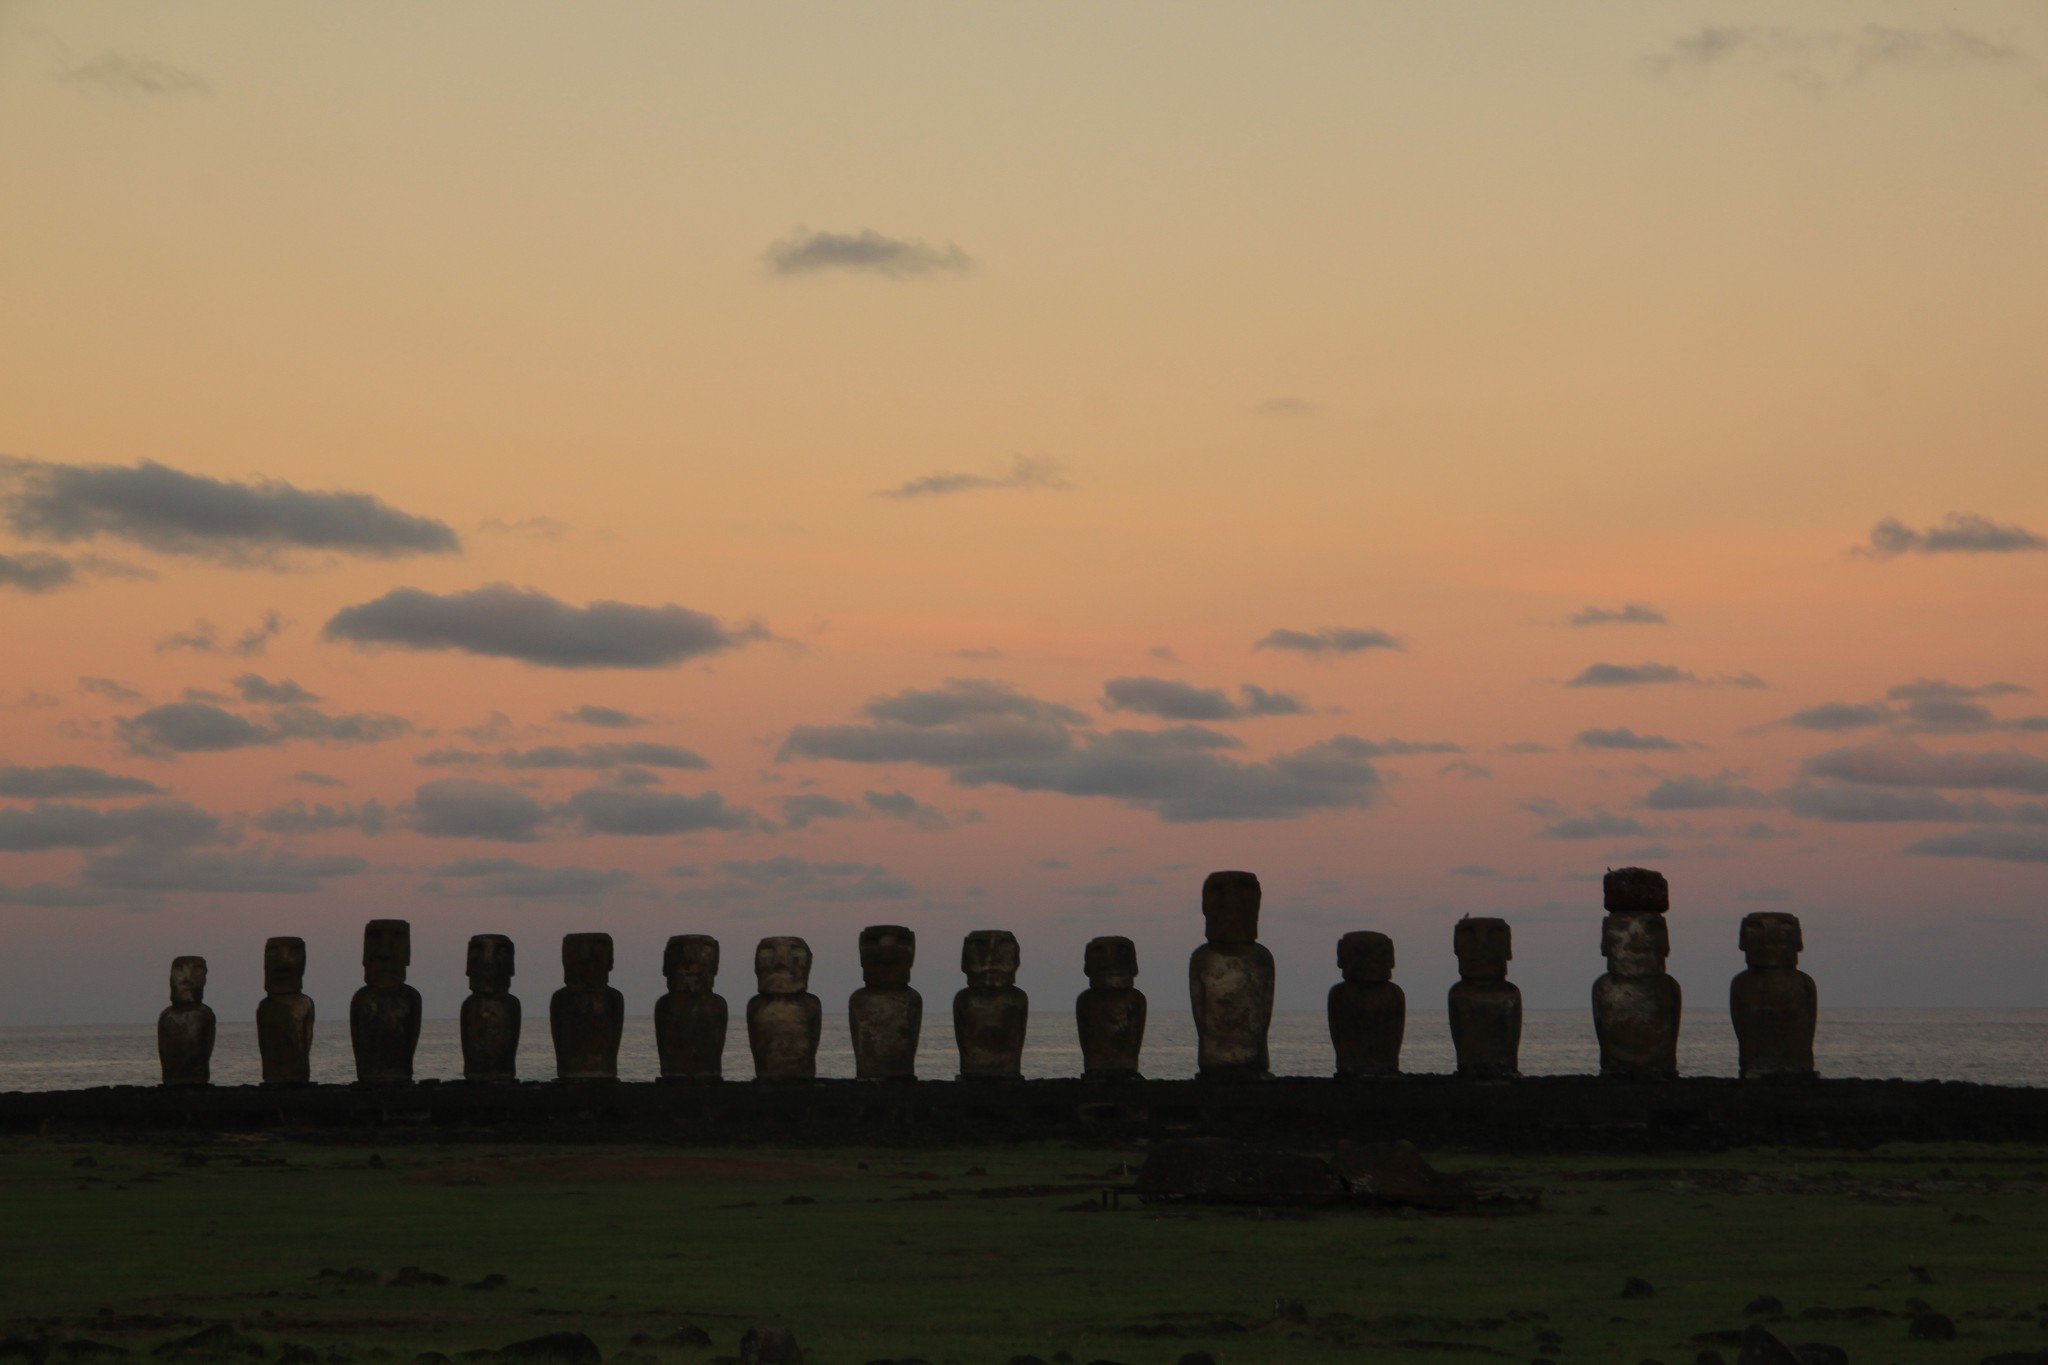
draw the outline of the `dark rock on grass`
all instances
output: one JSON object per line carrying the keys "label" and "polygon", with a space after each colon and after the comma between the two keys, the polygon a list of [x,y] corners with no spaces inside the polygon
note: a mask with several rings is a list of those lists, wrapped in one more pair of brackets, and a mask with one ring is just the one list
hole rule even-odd
{"label": "dark rock on grass", "polygon": [[1016,1355],[1009,1359],[1007,1365],[1046,1365],[1045,1361],[1034,1355]]}
{"label": "dark rock on grass", "polygon": [[1849,1365],[1849,1355],[1843,1347],[1827,1343],[1802,1343],[1795,1348],[1800,1365]]}
{"label": "dark rock on grass", "polygon": [[1909,1281],[1915,1284],[1927,1285],[1935,1282],[1931,1273],[1926,1266],[1910,1265],[1906,1267]]}
{"label": "dark rock on grass", "polygon": [[414,1358],[413,1365],[452,1365],[451,1358],[442,1352],[434,1351],[418,1353]]}
{"label": "dark rock on grass", "polygon": [[1053,1365],[1075,1365],[1075,1360],[1071,1353],[1063,1349],[1055,1352],[1052,1358]]}
{"label": "dark rock on grass", "polygon": [[0,1360],[18,1359],[33,1362],[41,1362],[47,1357],[51,1345],[47,1338],[22,1335],[0,1336]]}
{"label": "dark rock on grass", "polygon": [[1140,1197],[1146,1201],[1163,1200],[1232,1204],[1335,1204],[1346,1198],[1346,1183],[1326,1160],[1219,1138],[1193,1138],[1164,1141],[1154,1146],[1135,1182]]}
{"label": "dark rock on grass", "polygon": [[803,1354],[792,1330],[786,1326],[764,1325],[751,1328],[741,1337],[740,1348],[741,1365],[802,1365]]}
{"label": "dark rock on grass", "polygon": [[1932,1312],[1923,1312],[1915,1315],[1909,1322],[1908,1335],[1911,1339],[1933,1341],[1952,1341],[1956,1339],[1957,1329],[1953,1320],[1944,1314]]}
{"label": "dark rock on grass", "polygon": [[1783,1302],[1774,1295],[1759,1295],[1750,1300],[1743,1310],[1746,1316],[1763,1316],[1781,1314],[1785,1311]]}
{"label": "dark rock on grass", "polygon": [[1709,1349],[1698,1352],[1695,1358],[1695,1365],[1726,1365],[1725,1358],[1717,1351]]}
{"label": "dark rock on grass", "polygon": [[1979,1365],[2048,1365],[2048,1349],[2037,1352],[2028,1352],[2024,1351],[2006,1352],[1983,1358]]}
{"label": "dark rock on grass", "polygon": [[489,1273],[477,1281],[464,1284],[461,1288],[474,1291],[489,1291],[505,1287],[509,1283],[508,1277],[500,1273]]}
{"label": "dark rock on grass", "polygon": [[1837,1319],[1840,1315],[1839,1311],[1831,1307],[1815,1305],[1801,1311],[1800,1317],[1809,1321],[1831,1321]]}
{"label": "dark rock on grass", "polygon": [[1537,1331],[1535,1335],[1536,1343],[1547,1352],[1555,1351],[1563,1346],[1565,1339],[1563,1333],[1556,1329],[1545,1328]]}
{"label": "dark rock on grass", "polygon": [[712,1339],[707,1332],[691,1323],[681,1323],[675,1330],[672,1339],[677,1346],[693,1348],[709,1348],[712,1344]]}
{"label": "dark rock on grass", "polygon": [[132,1351],[124,1346],[87,1339],[73,1339],[58,1343],[55,1349],[55,1356],[60,1360],[68,1362],[82,1362],[115,1359],[132,1355]]}
{"label": "dark rock on grass", "polygon": [[98,1164],[95,1158],[88,1154],[76,1158],[72,1164],[73,1168],[84,1169],[92,1169],[97,1168]]}
{"label": "dark rock on grass", "polygon": [[1556,1365],[1555,1361],[1548,1358],[1536,1358],[1532,1360],[1531,1365]]}
{"label": "dark rock on grass", "polygon": [[1307,1307],[1302,1301],[1284,1298],[1279,1298],[1274,1301],[1273,1316],[1274,1320],[1300,1323],[1307,1321]]}
{"label": "dark rock on grass", "polygon": [[245,1356],[260,1357],[268,1354],[267,1348],[259,1341],[239,1331],[230,1323],[218,1322],[188,1336],[165,1341],[153,1349],[152,1354],[161,1358]]}
{"label": "dark rock on grass", "polygon": [[1619,1296],[1626,1299],[1637,1299],[1654,1297],[1655,1291],[1652,1285],[1646,1280],[1638,1276],[1628,1276],[1625,1281]]}
{"label": "dark rock on grass", "polygon": [[1217,1365],[1215,1356],[1210,1351],[1194,1351],[1181,1354],[1176,1365]]}
{"label": "dark rock on grass", "polygon": [[1753,1323],[1744,1331],[1737,1365],[1805,1365],[1802,1356],[1763,1326]]}
{"label": "dark rock on grass", "polygon": [[450,1283],[449,1276],[425,1270],[418,1266],[406,1266],[400,1268],[386,1283],[392,1286],[406,1287],[419,1286],[445,1286]]}
{"label": "dark rock on grass", "polygon": [[536,1365],[603,1365],[603,1355],[591,1338],[581,1332],[556,1332],[515,1342],[499,1348],[491,1358],[500,1362],[532,1362]]}
{"label": "dark rock on grass", "polygon": [[320,1365],[321,1356],[309,1346],[287,1344],[278,1359],[277,1365]]}

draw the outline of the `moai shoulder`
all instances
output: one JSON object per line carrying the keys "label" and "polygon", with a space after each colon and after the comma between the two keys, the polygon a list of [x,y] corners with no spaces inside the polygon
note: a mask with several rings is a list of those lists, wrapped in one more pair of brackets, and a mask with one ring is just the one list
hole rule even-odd
{"label": "moai shoulder", "polygon": [[1741,922],[1738,941],[1748,966],[1731,981],[1730,1010],[1738,1041],[1740,1076],[1746,1080],[1806,1080],[1815,1077],[1814,1041],[1817,1023],[1817,986],[1797,965],[1804,942],[1798,917],[1779,911],[1747,914]]}
{"label": "moai shoulder", "polygon": [[980,930],[969,933],[963,941],[961,966],[969,984],[956,994],[953,1005],[956,1039],[960,1060],[960,1080],[1021,1080],[1021,1060],[1028,1020],[1028,995],[1014,984],[1021,962],[1021,950],[1013,933],[1001,930]]}
{"label": "moai shoulder", "polygon": [[905,926],[881,925],[862,929],[858,944],[864,984],[848,999],[849,1025],[858,1080],[913,1080],[922,1018],[922,997],[909,984],[914,963],[916,939],[914,931]]}
{"label": "moai shoulder", "polygon": [[758,1080],[809,1080],[815,1077],[816,1055],[820,1039],[822,1012],[818,998],[807,991],[813,956],[804,939],[785,935],[761,939],[754,962],[759,991],[749,1002],[747,1010],[748,1034]]}
{"label": "moai shoulder", "polygon": [[1399,1056],[1405,1030],[1405,993],[1391,979],[1395,965],[1393,941],[1386,934],[1372,931],[1356,931],[1344,934],[1337,944],[1337,957],[1342,979],[1330,989],[1327,1002],[1328,1023],[1336,1058],[1336,1074],[1341,1078],[1385,1077],[1399,1074]]}
{"label": "moai shoulder", "polygon": [[264,1085],[295,1085],[311,1082],[310,1054],[314,1036],[315,1016],[314,1001],[302,992],[307,957],[304,939],[296,937],[273,937],[266,940],[264,951],[265,998],[257,1006],[257,1027],[262,1079]]}
{"label": "moai shoulder", "polygon": [[720,963],[719,941],[707,934],[672,935],[664,950],[663,971],[669,988],[655,1006],[655,1025],[662,1080],[703,1082],[722,1080],[722,1064],[728,1030],[728,1003],[713,990]]}
{"label": "moai shoulder", "polygon": [[1206,941],[1191,954],[1189,965],[1190,1002],[1198,1037],[1198,1069],[1201,1079],[1236,1081],[1270,1079],[1268,1042],[1275,987],[1275,968],[1271,953],[1257,941],[1262,894],[1258,877],[1247,871],[1220,871],[1209,874],[1201,888]]}
{"label": "moai shoulder", "polygon": [[515,947],[510,937],[501,934],[472,935],[467,945],[466,972],[472,990],[460,1009],[460,1034],[465,1080],[481,1083],[502,1083],[516,1080],[518,1047],[523,1015],[519,1000],[509,993],[515,972]]}
{"label": "moai shoulder", "polygon": [[175,957],[169,973],[170,1004],[158,1016],[158,1043],[163,1085],[170,1086],[197,1086],[210,1084],[210,1061],[215,1039],[216,1023],[213,1011],[203,1003],[207,974],[206,959],[196,956]]}
{"label": "moai shoulder", "polygon": [[1518,1077],[1518,1053],[1522,1022],[1522,1004],[1519,989],[1506,979],[1512,955],[1512,932],[1507,920],[1490,917],[1462,917],[1454,928],[1454,946],[1461,979],[1450,988],[1448,1004],[1450,1029],[1457,1059],[1458,1076],[1491,1081]]}
{"label": "moai shoulder", "polygon": [[1076,1013],[1086,1081],[1139,1080],[1139,1067],[1147,1015],[1147,1000],[1134,985],[1139,966],[1133,941],[1120,935],[1091,938],[1084,951],[1084,971],[1090,984],[1077,998]]}

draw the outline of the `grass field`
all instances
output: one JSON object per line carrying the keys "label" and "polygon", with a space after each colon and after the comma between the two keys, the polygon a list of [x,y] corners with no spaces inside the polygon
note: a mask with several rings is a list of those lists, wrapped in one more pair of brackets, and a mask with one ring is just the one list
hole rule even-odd
{"label": "grass field", "polygon": [[[1281,1361],[1509,1359],[1690,1365],[1702,1348],[1736,1351],[1697,1334],[1738,1330],[1753,1297],[1782,1299],[1781,1336],[1840,1344],[1858,1365],[1973,1362],[2001,1351],[2048,1347],[2048,1150],[1992,1147],[1894,1148],[1868,1153],[1760,1151],[1675,1159],[1436,1157],[1437,1164],[1540,1193],[1536,1210],[1443,1215],[1141,1206],[1126,1195],[1119,1211],[1086,1210],[1144,1151],[1055,1146],[947,1150],[711,1151],[514,1145],[345,1147],[284,1140],[106,1143],[17,1138],[0,1147],[0,1334],[105,1343],[143,1356],[204,1324],[225,1320],[262,1345],[264,1359],[412,1362],[421,1353],[459,1354],[559,1330],[587,1332],[612,1365],[708,1365],[756,1322],[792,1326],[811,1365],[855,1365],[881,1359],[1003,1365],[1017,1355],[1149,1365],[1205,1348],[1226,1365]],[[1956,1322],[1956,1342],[1908,1338],[1915,1298]],[[709,1332],[710,1348],[675,1343],[683,1322]],[[1307,1321],[1275,1320],[1274,1301],[1303,1302]],[[1622,1297],[1629,1276],[1653,1286],[1653,1297]],[[72,1346],[53,1361],[95,1360],[91,1347]],[[415,1266],[423,1283],[391,1283]]]}

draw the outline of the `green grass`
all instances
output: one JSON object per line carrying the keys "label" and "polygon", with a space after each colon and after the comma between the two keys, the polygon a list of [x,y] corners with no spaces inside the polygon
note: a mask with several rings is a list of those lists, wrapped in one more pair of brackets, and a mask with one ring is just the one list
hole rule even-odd
{"label": "green grass", "polygon": [[[1211,1349],[1223,1363],[1485,1359],[1691,1363],[1696,1332],[1740,1328],[1751,1297],[1776,1294],[1793,1320],[1775,1325],[1790,1341],[1835,1341],[1859,1364],[1974,1361],[1997,1351],[2048,1346],[2036,1305],[2048,1299],[2048,1150],[2009,1147],[1891,1148],[1872,1153],[1758,1151],[1690,1158],[1440,1156],[1438,1163],[1541,1192],[1536,1211],[1431,1216],[1124,1206],[1119,1212],[1071,1212],[1143,1151],[1050,1146],[941,1150],[744,1151],[397,1145],[374,1149],[276,1141],[122,1144],[19,1139],[0,1146],[0,1332],[100,1340],[142,1351],[193,1329],[163,1319],[231,1320],[277,1351],[293,1343],[361,1362],[488,1347],[554,1330],[587,1331],[611,1359],[630,1350],[665,1365],[704,1365],[758,1321],[790,1324],[813,1365],[857,1365],[879,1357],[999,1365],[1018,1353],[1171,1365],[1184,1350]],[[1906,1301],[1916,1295],[1956,1320],[1962,1339],[1945,1345],[1907,1339]],[[347,1283],[319,1272],[365,1266],[384,1280],[404,1265],[450,1276],[448,1287]],[[631,1344],[638,1332],[666,1338],[682,1320],[711,1332],[711,1351]],[[1808,1321],[1801,1310],[1855,1305],[1902,1316]],[[1307,1326],[1273,1323],[1274,1299],[1305,1301]],[[1069,1188],[989,1199],[977,1190],[1034,1184]],[[1620,1298],[1629,1275],[1650,1281],[1654,1298]],[[510,1281],[495,1292],[461,1288],[491,1272]],[[1561,1350],[1537,1349],[1542,1329],[1563,1334]],[[1907,1266],[1927,1266],[1935,1283],[1914,1283]]]}

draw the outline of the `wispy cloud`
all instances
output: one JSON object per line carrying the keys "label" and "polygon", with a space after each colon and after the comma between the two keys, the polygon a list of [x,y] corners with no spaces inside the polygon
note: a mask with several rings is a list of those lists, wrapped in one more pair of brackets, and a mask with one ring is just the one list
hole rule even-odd
{"label": "wispy cloud", "polygon": [[1668,664],[1651,662],[1635,665],[1604,663],[1591,664],[1563,684],[1567,687],[1619,687],[1676,684],[1708,686],[1727,686],[1750,689],[1764,689],[1768,684],[1752,673],[1725,674],[1710,678],[1703,678],[1693,672]]}
{"label": "wispy cloud", "polygon": [[1379,629],[1347,627],[1324,627],[1313,632],[1287,628],[1276,628],[1254,642],[1253,649],[1274,649],[1298,653],[1314,658],[1348,655],[1376,649],[1401,650],[1406,647],[1398,637]]}
{"label": "wispy cloud", "polygon": [[1318,414],[1321,410],[1319,405],[1304,398],[1288,396],[1273,396],[1262,400],[1254,409],[1255,415],[1281,417],[1306,417]]}
{"label": "wispy cloud", "polygon": [[1605,624],[1668,624],[1667,618],[1661,610],[1647,603],[1627,602],[1616,609],[1589,605],[1572,614],[1567,620],[1567,624],[1574,627],[1584,627]]}
{"label": "wispy cloud", "polygon": [[1853,81],[1886,71],[1929,72],[2017,64],[2023,55],[2018,48],[2002,40],[1952,26],[1916,28],[1866,23],[1857,29],[1809,29],[1764,25],[1707,24],[1672,41],[1665,49],[1644,59],[1642,68],[1656,77],[1700,76],[1723,67],[1747,66],[1771,72],[1814,95],[1825,95]]}
{"label": "wispy cloud", "polygon": [[1974,513],[1951,513],[1939,523],[1921,530],[1913,528],[1892,517],[1875,524],[1865,545],[1852,547],[1851,554],[1876,560],[1888,560],[1911,554],[1997,554],[2048,550],[2048,539],[2016,523],[2001,523]]}
{"label": "wispy cloud", "polygon": [[1681,751],[1685,745],[1661,735],[1653,734],[1638,734],[1627,726],[1608,729],[1593,728],[1579,732],[1573,740],[1574,747],[1583,749],[1637,751]]}
{"label": "wispy cloud", "polygon": [[156,59],[131,56],[109,48],[89,60],[67,66],[58,77],[61,82],[80,92],[129,97],[168,97],[210,94],[209,83],[199,74]]}
{"label": "wispy cloud", "polygon": [[914,478],[892,488],[877,491],[871,496],[899,500],[905,500],[991,490],[1066,490],[1074,487],[1063,474],[1061,464],[1053,458],[1015,455],[1008,474],[939,473]]}
{"label": "wispy cloud", "polygon": [[790,236],[772,243],[766,251],[767,264],[774,275],[789,278],[832,272],[874,275],[894,281],[968,272],[975,262],[953,242],[940,248],[920,239],[892,237],[867,228],[853,234],[799,229]]}
{"label": "wispy cloud", "polygon": [[388,646],[421,651],[450,650],[564,669],[668,667],[765,638],[768,632],[755,621],[729,627],[712,616],[677,605],[645,606],[604,600],[577,607],[537,590],[499,582],[467,591],[439,594],[416,588],[397,588],[371,601],[341,609],[325,624],[324,638],[366,646]]}

